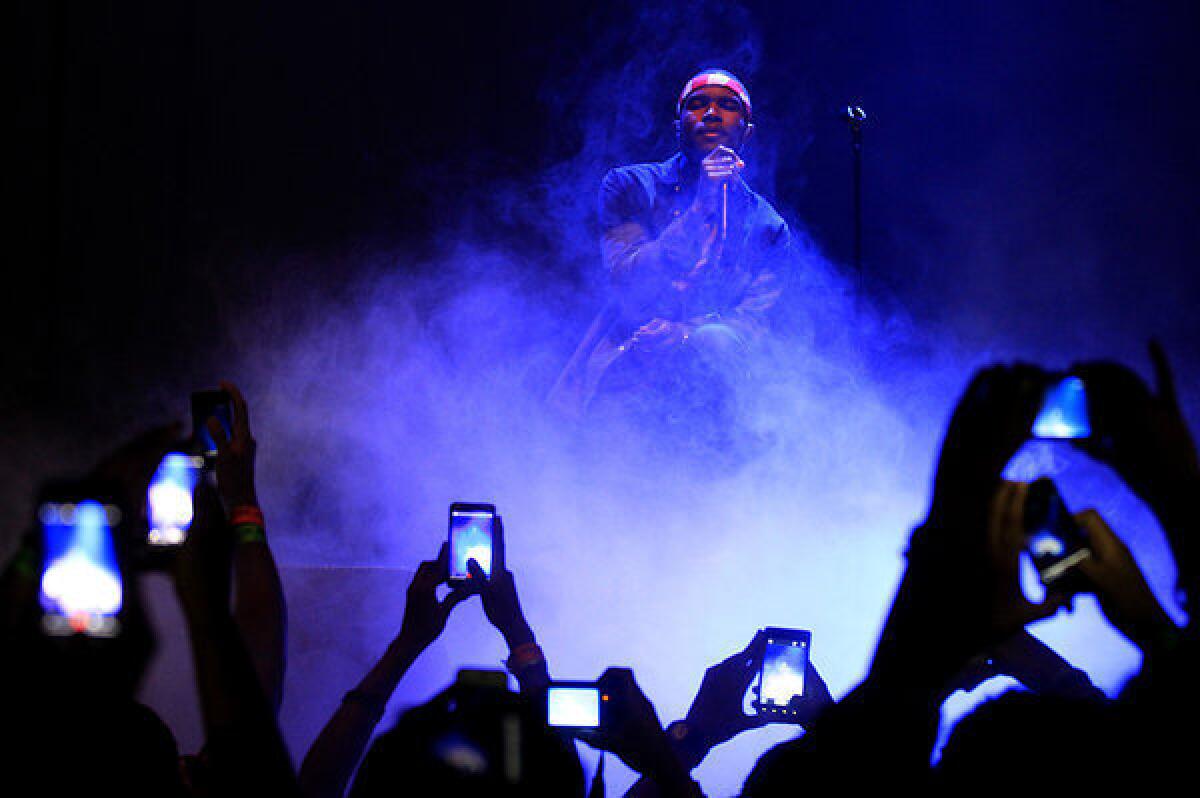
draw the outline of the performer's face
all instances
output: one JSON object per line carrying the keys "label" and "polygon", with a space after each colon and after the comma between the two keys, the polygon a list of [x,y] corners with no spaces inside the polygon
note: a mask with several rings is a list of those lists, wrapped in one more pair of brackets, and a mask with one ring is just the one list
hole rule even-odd
{"label": "performer's face", "polygon": [[702,87],[691,93],[684,101],[677,124],[681,149],[685,152],[702,158],[718,146],[725,146],[737,151],[749,136],[753,128],[747,121],[744,107],[736,93],[724,86],[713,85]]}

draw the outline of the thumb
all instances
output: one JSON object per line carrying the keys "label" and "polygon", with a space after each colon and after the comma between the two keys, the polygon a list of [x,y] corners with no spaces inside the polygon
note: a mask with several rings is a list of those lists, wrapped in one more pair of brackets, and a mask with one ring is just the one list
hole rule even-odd
{"label": "thumb", "polygon": [[1149,350],[1154,369],[1157,392],[1160,399],[1167,405],[1168,409],[1177,414],[1179,413],[1179,407],[1173,374],[1164,349],[1158,339],[1152,339],[1149,343]]}

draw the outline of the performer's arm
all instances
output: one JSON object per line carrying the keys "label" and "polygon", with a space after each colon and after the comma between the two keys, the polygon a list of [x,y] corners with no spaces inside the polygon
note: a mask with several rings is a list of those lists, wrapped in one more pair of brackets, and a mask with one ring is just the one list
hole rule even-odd
{"label": "performer's arm", "polygon": [[706,225],[707,215],[700,203],[694,203],[670,223],[656,238],[636,219],[645,212],[643,192],[633,175],[615,170],[606,175],[601,188],[601,219],[605,229],[602,244],[604,262],[612,284],[627,305],[635,307],[647,304],[678,275],[692,268],[702,256],[710,231]]}
{"label": "performer's arm", "polygon": [[689,335],[698,327],[710,323],[720,323],[733,328],[747,341],[754,340],[764,335],[769,327],[769,315],[783,293],[782,270],[787,268],[791,254],[790,232],[785,225],[769,233],[771,240],[765,258],[767,262],[758,272],[744,292],[738,304],[726,312],[713,312],[683,322]]}

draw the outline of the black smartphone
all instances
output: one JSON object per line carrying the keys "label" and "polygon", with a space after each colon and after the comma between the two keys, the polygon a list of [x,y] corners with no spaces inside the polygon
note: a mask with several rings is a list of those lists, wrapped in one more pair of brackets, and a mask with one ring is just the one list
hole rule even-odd
{"label": "black smartphone", "polygon": [[151,480],[147,494],[147,516],[148,526],[147,543],[153,547],[178,546],[185,542],[194,514],[193,493],[204,471],[205,457],[179,452],[171,452],[164,457]]}
{"label": "black smartphone", "polygon": [[102,498],[98,492],[82,491],[57,491],[45,496],[38,506],[37,514],[43,540],[43,557],[39,593],[43,631],[50,636],[81,635],[104,638],[116,637],[120,630],[118,617],[124,602],[124,585],[115,542],[122,515],[118,507]]}
{"label": "black smartphone", "polygon": [[546,690],[546,717],[548,726],[576,733],[593,731],[603,728],[612,697],[600,682],[570,681],[551,681]]}
{"label": "black smartphone", "polygon": [[487,579],[491,576],[493,564],[499,545],[495,505],[484,503],[454,502],[449,509],[448,536],[449,557],[448,570],[448,582],[461,583],[471,579],[467,560],[475,559]]}
{"label": "black smartphone", "polygon": [[1056,440],[1089,438],[1092,434],[1086,387],[1083,380],[1079,376],[1067,375],[1052,382],[1046,390],[1038,413],[1032,425],[1031,433],[1035,438]]}
{"label": "black smartphone", "polygon": [[756,713],[773,721],[796,722],[800,721],[800,712],[797,705],[804,695],[811,643],[811,631],[770,627],[760,633],[763,639],[762,658],[759,665],[757,691],[758,695],[754,705]]}
{"label": "black smartphone", "polygon": [[231,436],[233,419],[232,402],[229,393],[223,390],[208,390],[191,393],[191,406],[193,426],[193,440],[198,452],[208,458],[214,458],[217,453],[216,443],[207,427],[208,418],[216,418],[227,437]]}
{"label": "black smartphone", "polygon": [[1024,521],[1027,549],[1042,582],[1048,588],[1077,592],[1081,587],[1072,575],[1072,569],[1091,554],[1086,536],[1077,524],[1061,498],[1052,480],[1042,477],[1030,484],[1024,506]]}

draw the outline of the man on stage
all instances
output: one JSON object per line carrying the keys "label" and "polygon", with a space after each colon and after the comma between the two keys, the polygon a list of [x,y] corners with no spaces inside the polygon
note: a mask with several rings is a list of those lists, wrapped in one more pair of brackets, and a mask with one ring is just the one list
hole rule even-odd
{"label": "man on stage", "polygon": [[734,389],[745,374],[750,347],[766,332],[768,314],[780,296],[781,272],[786,266],[791,232],[770,204],[752,191],[740,175],[744,162],[739,154],[754,132],[750,98],[742,82],[724,70],[702,70],[685,84],[676,108],[679,152],[665,162],[633,165],[610,170],[603,182],[600,195],[603,259],[615,296],[595,320],[548,397],[552,406],[569,417],[601,419],[613,414],[690,429],[727,426],[732,412]]}

